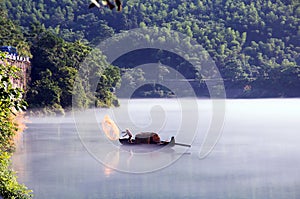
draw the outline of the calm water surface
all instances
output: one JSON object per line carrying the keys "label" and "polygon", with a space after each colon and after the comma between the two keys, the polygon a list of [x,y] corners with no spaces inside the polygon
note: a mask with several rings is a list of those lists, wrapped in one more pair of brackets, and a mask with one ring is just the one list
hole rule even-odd
{"label": "calm water surface", "polygon": [[[61,117],[31,118],[28,127],[18,142],[17,152],[13,155],[13,167],[18,173],[19,181],[25,184],[34,191],[35,198],[42,199],[134,199],[170,198],[175,199],[192,198],[219,199],[240,199],[244,198],[269,199],[300,199],[300,99],[273,99],[251,100],[226,100],[226,116],[222,133],[219,141],[212,152],[204,159],[199,159],[199,151],[205,135],[203,133],[209,128],[212,112],[210,101],[198,99],[199,126],[196,130],[196,137],[192,143],[192,147],[188,149],[176,147],[169,153],[160,153],[150,154],[151,161],[167,158],[177,160],[167,167],[150,172],[135,174],[112,169],[98,160],[96,155],[85,147],[89,146],[101,149],[101,138],[90,136],[82,142],[72,116]],[[132,126],[126,120],[119,122],[120,128],[128,126],[135,132],[141,129],[148,128],[146,123],[155,123],[156,112],[160,114],[162,110],[158,108],[148,109],[155,104],[161,105],[165,111],[163,128],[159,129],[162,138],[167,139],[172,135],[176,135],[182,107],[178,106],[175,100],[131,100],[132,106],[130,120],[137,122]],[[133,168],[137,166],[133,156],[120,152],[118,144],[112,142],[115,149],[107,152],[108,164],[114,168]],[[92,111],[98,114],[98,121],[109,110],[100,109]],[[158,122],[150,127],[163,125]],[[195,131],[194,127],[185,131]],[[186,141],[182,139],[178,141]]]}

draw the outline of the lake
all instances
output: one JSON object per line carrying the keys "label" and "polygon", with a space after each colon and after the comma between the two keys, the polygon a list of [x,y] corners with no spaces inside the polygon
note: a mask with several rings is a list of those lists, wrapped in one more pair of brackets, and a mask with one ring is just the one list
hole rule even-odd
{"label": "lake", "polygon": [[[34,191],[35,198],[40,199],[78,199],[150,199],[154,198],[191,199],[195,198],[216,199],[247,199],[251,198],[262,199],[300,199],[300,99],[267,99],[227,100],[216,105],[210,99],[180,99],[136,99],[134,100],[121,100],[121,107],[113,109],[94,109],[67,115],[63,117],[30,117],[25,131],[17,143],[17,150],[13,157],[13,168],[18,172],[18,180]],[[191,148],[180,146],[169,148],[144,150],[143,147],[125,148],[116,141],[108,140],[101,127],[101,123],[105,115],[109,115],[121,130],[128,128],[134,133],[142,131],[154,131],[160,133],[161,139],[168,140],[171,136],[175,136],[176,142],[191,144]]]}

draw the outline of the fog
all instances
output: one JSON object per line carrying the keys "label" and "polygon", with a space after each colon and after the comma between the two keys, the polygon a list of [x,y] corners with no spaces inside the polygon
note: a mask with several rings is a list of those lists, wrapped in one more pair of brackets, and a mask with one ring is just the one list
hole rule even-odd
{"label": "fog", "polygon": [[[300,99],[225,100],[224,104],[224,112],[214,108],[214,102],[206,99],[183,99],[179,100],[173,99],[138,99],[136,100],[121,100],[121,108],[107,109],[92,109],[81,112],[69,113],[65,116],[49,117],[30,117],[25,131],[17,144],[17,150],[13,157],[13,168],[17,171],[20,182],[25,184],[34,191],[35,198],[42,199],[47,198],[62,198],[66,199],[85,198],[105,199],[118,198],[138,198],[170,198],[175,199],[190,198],[208,198],[219,199],[240,198],[277,199],[288,198],[292,199],[300,198],[300,149],[299,145],[300,137]],[[101,122],[105,114],[109,115],[116,123],[121,130],[128,128],[135,134],[142,131],[151,131],[158,132],[162,140],[168,140],[174,135],[177,143],[192,144],[191,148],[179,146],[159,149],[140,146],[128,147],[121,146],[118,141],[109,141],[101,129]],[[219,128],[218,134],[212,135],[216,124]],[[202,150],[208,152],[205,157],[200,156]]]}

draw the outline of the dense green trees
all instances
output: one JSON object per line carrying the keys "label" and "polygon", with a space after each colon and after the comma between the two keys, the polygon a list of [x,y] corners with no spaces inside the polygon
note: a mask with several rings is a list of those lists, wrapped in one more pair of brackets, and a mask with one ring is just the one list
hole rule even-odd
{"label": "dense green trees", "polygon": [[21,27],[13,21],[7,18],[7,11],[4,7],[3,1],[1,0],[0,1],[0,46],[8,45],[17,47],[18,50],[19,48],[19,54],[23,56],[27,56],[31,58],[30,47],[26,41],[26,38],[22,31]]}
{"label": "dense green trees", "polygon": [[25,110],[26,104],[22,97],[22,91],[18,88],[14,88],[11,81],[11,78],[18,78],[17,74],[18,68],[9,64],[5,60],[5,53],[0,52],[0,109],[1,107],[0,122],[1,126],[0,131],[0,151],[6,151],[10,149],[10,141],[14,135],[12,130],[14,129],[13,125],[8,118],[17,111]]}
{"label": "dense green trees", "polygon": [[[300,14],[299,2],[291,0],[269,0],[265,1],[233,0],[222,1],[216,0],[194,0],[180,1],[154,0],[124,1],[124,10],[120,13],[104,9],[87,9],[88,3],[84,1],[51,1],[37,0],[33,1],[25,0],[5,0],[5,7],[10,11],[9,16],[17,20],[25,29],[30,27],[30,23],[39,21],[44,27],[48,28],[68,41],[80,40],[89,42],[93,45],[97,45],[102,40],[124,30],[141,27],[150,26],[164,27],[181,32],[196,39],[210,54],[216,63],[224,79],[227,89],[243,89],[246,85],[251,85],[252,90],[263,89],[267,92],[262,95],[256,95],[263,92],[253,92],[251,96],[299,96],[299,67],[300,63],[299,52],[300,32],[299,28]],[[128,63],[123,63],[122,67],[128,67]],[[187,63],[182,63],[180,67],[184,68]]]}
{"label": "dense green trees", "polygon": [[[29,104],[30,108],[45,108],[45,111],[49,110],[53,110],[59,113],[63,112],[65,108],[70,108],[72,105],[72,95],[77,95],[76,91],[80,93],[80,98],[76,105],[80,107],[87,107],[93,104],[104,106],[118,105],[117,99],[111,90],[120,80],[120,76],[118,73],[118,69],[106,63],[105,57],[97,55],[97,57],[90,57],[90,59],[94,59],[92,64],[83,72],[86,78],[92,74],[97,74],[98,82],[100,81],[100,77],[104,76],[108,78],[102,86],[98,88],[96,92],[89,89],[91,87],[90,82],[81,81],[80,89],[73,89],[75,78],[78,74],[80,66],[87,56],[91,54],[92,48],[88,46],[87,40],[76,31],[74,32],[70,29],[61,29],[59,25],[46,28],[47,24],[38,22],[34,18],[43,16],[40,14],[47,11],[42,1],[37,4],[33,3],[33,5],[25,4],[21,2],[10,2],[0,1],[0,23],[1,27],[0,32],[0,45],[9,45],[17,47],[19,55],[32,57],[31,62],[31,70],[29,87],[26,98]],[[23,8],[27,11],[33,11],[30,15],[24,17],[31,20],[27,27],[21,27],[16,20],[12,21],[7,17],[10,12],[6,9],[5,2],[8,6],[12,6],[20,12]],[[101,29],[93,35],[87,36],[87,38],[96,41],[103,37],[111,36],[113,33],[112,29],[103,21],[99,25],[95,19],[96,26],[100,25]],[[61,22],[65,16],[59,8],[57,13],[50,18]],[[23,13],[18,13],[16,18],[21,17]],[[37,12],[35,6],[42,10]],[[71,19],[72,11],[71,9],[69,18]],[[84,16],[78,19],[84,21]],[[56,5],[55,0],[50,3]],[[51,15],[45,13],[46,18]],[[64,39],[58,35],[64,35]],[[102,93],[100,98],[98,93]],[[86,19],[90,19],[89,15]],[[68,4],[68,1],[63,2]],[[107,66],[109,68],[104,70]]]}
{"label": "dense green trees", "polygon": [[[72,42],[67,42],[50,31],[40,29],[44,28],[33,28],[38,31],[33,39],[31,50],[33,57],[31,61],[32,66],[31,77],[31,86],[27,94],[28,103],[29,103],[31,107],[51,107],[55,110],[60,110],[72,107],[72,95],[77,95],[79,91],[81,94],[81,101],[78,106],[86,107],[90,104],[95,103],[98,105],[105,105],[109,106],[113,105],[117,105],[116,99],[112,92],[109,92],[112,87],[115,87],[120,79],[120,75],[117,68],[107,64],[104,57],[99,56],[94,61],[98,59],[97,63],[94,66],[90,65],[81,71],[84,79],[88,79],[90,74],[98,74],[99,84],[95,94],[92,93],[90,82],[81,82],[83,88],[79,89],[73,89],[75,79],[80,69],[80,66],[92,49],[80,41]],[[98,102],[93,102],[94,99]]]}
{"label": "dense green trees", "polygon": [[115,88],[118,87],[121,79],[120,74],[120,72],[118,68],[111,65],[107,66],[109,67],[106,67],[100,77],[100,80],[97,86],[96,91],[96,106],[119,106],[119,102],[114,94]]}
{"label": "dense green trees", "polygon": [[18,68],[9,64],[5,62],[5,54],[0,52],[0,196],[7,198],[18,198],[25,199],[31,197],[30,192],[22,185],[18,184],[13,172],[10,168],[11,164],[10,159],[11,152],[14,148],[13,143],[13,136],[15,135],[17,127],[15,123],[13,122],[12,117],[16,112],[16,111],[25,110],[26,104],[22,97],[23,92],[18,88],[14,88],[11,81],[11,77],[18,78],[17,75]]}

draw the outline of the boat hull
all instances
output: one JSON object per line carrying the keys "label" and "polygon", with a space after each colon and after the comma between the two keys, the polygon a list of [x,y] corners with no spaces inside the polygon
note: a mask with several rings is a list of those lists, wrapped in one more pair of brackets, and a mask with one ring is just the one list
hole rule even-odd
{"label": "boat hull", "polygon": [[158,148],[167,146],[169,147],[173,147],[175,144],[175,140],[172,136],[172,138],[170,142],[164,141],[163,141],[159,143],[141,143],[134,141],[136,140],[131,140],[127,138],[123,138],[122,140],[120,137],[119,141],[122,145],[131,146],[145,146],[158,147]]}

